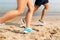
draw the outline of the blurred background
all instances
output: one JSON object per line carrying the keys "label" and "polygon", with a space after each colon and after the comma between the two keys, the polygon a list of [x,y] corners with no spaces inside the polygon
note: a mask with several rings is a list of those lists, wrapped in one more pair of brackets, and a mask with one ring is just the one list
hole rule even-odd
{"label": "blurred background", "polygon": [[[13,9],[16,9],[17,5],[16,0],[0,0],[0,16],[4,15],[5,13],[6,12]],[[50,7],[48,11],[47,15],[60,15],[60,0],[49,0],[50,6]],[[38,15],[41,14],[42,8],[43,10],[43,5],[39,8],[40,9],[36,11],[34,15]],[[27,6],[26,8],[23,15],[26,15],[27,10]],[[34,2],[36,1],[34,0],[33,0]]]}

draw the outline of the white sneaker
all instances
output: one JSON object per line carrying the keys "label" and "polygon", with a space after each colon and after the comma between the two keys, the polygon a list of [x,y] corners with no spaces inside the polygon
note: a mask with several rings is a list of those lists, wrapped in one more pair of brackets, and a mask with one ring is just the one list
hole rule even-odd
{"label": "white sneaker", "polygon": [[0,24],[0,28],[2,28],[4,26],[4,22],[3,24]]}
{"label": "white sneaker", "polygon": [[46,22],[41,20],[38,21],[31,24],[34,25],[38,25],[45,26],[46,24]]}
{"label": "white sneaker", "polygon": [[19,26],[23,27],[21,26],[26,26],[26,22],[24,18],[22,18],[21,21],[21,25]]}
{"label": "white sneaker", "polygon": [[22,24],[26,24],[26,22],[24,18],[21,19],[22,23]]}
{"label": "white sneaker", "polygon": [[40,25],[45,26],[46,24],[46,22],[41,20],[39,20]]}

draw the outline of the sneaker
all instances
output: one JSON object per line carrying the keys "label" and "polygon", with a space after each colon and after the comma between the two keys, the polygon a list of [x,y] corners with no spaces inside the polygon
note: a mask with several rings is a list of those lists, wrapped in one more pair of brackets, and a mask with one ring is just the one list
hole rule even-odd
{"label": "sneaker", "polygon": [[26,22],[24,18],[21,19],[22,23],[22,24],[26,24]]}
{"label": "sneaker", "polygon": [[25,26],[24,31],[25,33],[29,33],[34,32],[34,30],[30,28],[26,28]]}
{"label": "sneaker", "polygon": [[46,22],[41,20],[39,20],[40,25],[42,25],[42,26],[46,25]]}
{"label": "sneaker", "polygon": [[20,25],[21,23],[20,27],[25,26],[26,26],[26,22],[24,18],[23,19],[22,17],[21,21]]}
{"label": "sneaker", "polygon": [[36,23],[32,23],[32,25],[38,25],[45,26],[46,24],[46,22],[44,21],[39,20],[39,21],[34,22]]}
{"label": "sneaker", "polygon": [[0,28],[2,28],[4,26],[4,22],[3,24],[0,24]]}

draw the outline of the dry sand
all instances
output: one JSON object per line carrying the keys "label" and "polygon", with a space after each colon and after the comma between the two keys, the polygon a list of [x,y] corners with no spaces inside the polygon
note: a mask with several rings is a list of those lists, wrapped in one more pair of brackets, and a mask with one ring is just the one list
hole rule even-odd
{"label": "dry sand", "polygon": [[[53,17],[47,17],[46,19],[47,25],[45,26],[35,25],[31,25],[34,30],[36,30],[36,32],[32,33],[25,34],[23,31],[23,27],[18,27],[20,26],[16,23],[18,23],[20,19],[20,17],[15,18],[7,22],[3,28],[0,28],[0,40],[60,40],[60,17],[55,17],[51,16]],[[35,23],[39,18],[40,17],[34,17],[32,21]],[[37,20],[36,21],[36,19],[37,19]],[[8,23],[9,22],[11,23]]]}

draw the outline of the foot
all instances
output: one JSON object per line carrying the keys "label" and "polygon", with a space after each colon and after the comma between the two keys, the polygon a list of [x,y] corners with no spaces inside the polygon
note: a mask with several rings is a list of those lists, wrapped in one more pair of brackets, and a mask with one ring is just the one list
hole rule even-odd
{"label": "foot", "polygon": [[29,33],[34,32],[34,30],[30,28],[26,28],[25,26],[24,31],[25,33]]}
{"label": "foot", "polygon": [[20,27],[25,26],[26,26],[26,22],[24,18],[21,19]]}
{"label": "foot", "polygon": [[46,25],[46,22],[41,20],[39,20],[40,25],[42,25],[42,26]]}
{"label": "foot", "polygon": [[26,24],[26,22],[24,18],[21,19],[21,20],[23,24]]}
{"label": "foot", "polygon": [[46,24],[46,22],[41,20],[40,20],[35,23],[31,23],[34,25],[38,25],[45,26]]}
{"label": "foot", "polygon": [[4,26],[4,22],[3,24],[0,24],[0,28],[2,28]]}

